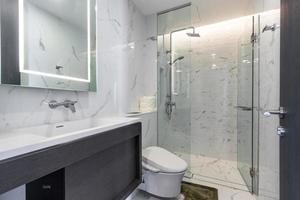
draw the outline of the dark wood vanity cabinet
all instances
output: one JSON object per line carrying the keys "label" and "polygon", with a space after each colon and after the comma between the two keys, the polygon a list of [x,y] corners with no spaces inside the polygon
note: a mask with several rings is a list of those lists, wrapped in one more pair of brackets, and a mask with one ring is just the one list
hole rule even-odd
{"label": "dark wood vanity cabinet", "polygon": [[26,200],[64,200],[65,198],[65,178],[64,169],[57,171],[41,178],[33,181],[30,183],[26,184]]}
{"label": "dark wood vanity cabinet", "polygon": [[105,200],[122,199],[123,197],[127,197],[128,192],[132,192],[135,187],[140,184],[138,168],[136,160],[136,145],[138,141],[131,139],[88,158],[70,166],[65,168],[65,181],[66,187],[65,194],[66,200],[84,200],[82,199],[91,200]]}
{"label": "dark wood vanity cabinet", "polygon": [[[15,158],[0,162],[0,194],[22,185],[27,184],[27,193],[30,186],[32,193],[35,186],[39,192],[45,181],[42,180],[46,177],[49,179],[50,174],[56,175],[58,182],[63,180],[65,200],[115,200],[124,199],[142,182],[141,161],[141,124],[138,123],[112,130],[75,141],[39,151]],[[60,172],[63,171],[64,180],[54,172]]]}

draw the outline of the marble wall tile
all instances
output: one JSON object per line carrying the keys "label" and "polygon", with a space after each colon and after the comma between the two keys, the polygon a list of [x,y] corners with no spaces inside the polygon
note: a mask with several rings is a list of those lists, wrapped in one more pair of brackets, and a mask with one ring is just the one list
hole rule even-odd
{"label": "marble wall tile", "polygon": [[[65,121],[77,120],[92,117],[100,117],[123,116],[129,111],[138,109],[138,100],[140,96],[156,95],[156,44],[155,37],[151,41],[150,37],[155,36],[156,31],[156,16],[143,16],[130,0],[97,0],[98,8],[97,25],[99,29],[97,35],[98,61],[97,59],[98,73],[98,92],[77,92],[40,89],[25,88],[1,85],[0,90],[0,129],[1,130],[32,126]],[[156,114],[152,113],[143,118],[143,147],[155,145],[157,140],[156,121]],[[62,101],[66,99],[77,100],[78,104],[76,105],[77,111],[75,114],[63,108],[52,110],[48,107],[48,102],[52,100]],[[24,193],[20,194],[21,188],[4,195],[0,195],[0,199],[12,200],[25,198]]]}
{"label": "marble wall tile", "polygon": [[[156,65],[155,67],[156,58],[155,53],[151,54],[147,52],[157,47],[154,41],[146,39],[149,37],[148,32],[154,34],[156,29],[155,22],[155,16],[148,17],[141,14],[130,0],[118,0],[114,1],[98,0],[98,8],[97,25],[99,28],[97,35],[98,56],[97,64],[98,68],[98,92],[78,92],[23,88],[11,86],[0,86],[0,93],[3,98],[0,98],[0,104],[5,106],[0,106],[0,130],[52,123],[63,121],[76,120],[91,117],[101,117],[122,115],[130,111],[133,103],[136,108],[138,104],[138,97],[146,95],[155,95]],[[74,114],[67,110],[62,108],[54,110],[49,109],[47,103],[52,100],[62,101],[66,99],[77,100],[77,112]],[[138,48],[132,51],[131,47],[132,43],[137,44]],[[147,66],[142,61],[148,56]],[[132,88],[135,95],[129,92],[128,88]],[[148,79],[145,79],[146,74]],[[132,60],[138,60],[137,62]]]}
{"label": "marble wall tile", "polygon": [[[279,125],[279,119],[277,116],[273,116],[266,118],[263,114],[264,111],[269,110],[278,109],[280,105],[279,103],[280,95],[280,29],[275,30],[277,31],[261,33],[260,40],[260,107],[260,118],[259,165],[259,183],[260,199],[263,199],[267,197],[271,199],[279,199],[279,143],[280,139],[277,134],[276,130]],[[261,26],[261,30],[266,25],[271,25],[275,23],[279,25],[280,23],[280,10],[275,10],[260,14]]]}
{"label": "marble wall tile", "polygon": [[[25,69],[27,69],[47,73],[64,75],[79,78],[86,79],[88,78],[87,71],[87,53],[83,53],[87,51],[87,32],[80,27],[58,18],[35,5],[36,4],[25,1],[25,24],[27,25],[25,29]],[[58,71],[55,67],[57,65],[65,67]],[[40,66],[44,66],[41,69]]]}
{"label": "marble wall tile", "polygon": [[[186,57],[183,61],[179,62],[181,77],[175,77],[175,83],[179,82],[182,90],[173,97],[176,102],[176,107],[170,121],[165,112],[165,105],[168,88],[168,78],[169,69],[167,63],[169,59],[165,52],[167,50],[169,37],[167,34],[158,38],[159,42],[159,96],[159,145],[175,152],[188,153],[221,159],[236,161],[237,157],[237,81],[239,51],[238,47],[240,38],[243,32],[244,18],[241,18],[205,26],[196,27],[196,32],[200,34],[201,38],[188,38],[185,33],[180,35],[179,33],[173,36],[174,55]],[[190,163],[190,158],[186,160]]]}
{"label": "marble wall tile", "polygon": [[[109,9],[113,8],[117,10],[121,9],[119,4],[115,1],[116,5],[107,5],[100,8],[97,23],[99,27],[105,27],[104,29],[98,32],[98,65],[99,66],[98,83],[99,92],[95,93],[82,92],[69,92],[52,90],[38,89],[33,89],[9,86],[1,86],[0,89],[1,96],[5,97],[0,99],[1,105],[5,105],[0,108],[1,121],[0,125],[0,129],[15,128],[56,122],[60,121],[80,119],[95,116],[109,116],[118,115],[120,112],[120,106],[118,103],[118,97],[123,83],[119,80],[118,75],[119,72],[124,66],[121,61],[123,56],[122,45],[125,42],[118,36],[114,35],[114,30],[110,32],[114,24],[108,16],[110,13]],[[60,101],[66,99],[78,100],[77,113],[73,114],[64,109],[50,110],[47,105],[48,102],[54,99]],[[99,0],[100,3],[106,4],[106,1]],[[116,12],[113,17],[117,18],[119,17]],[[104,41],[111,40],[111,44]],[[121,60],[117,64],[115,60]],[[115,52],[111,50],[115,48]]]}
{"label": "marble wall tile", "polygon": [[254,0],[253,2],[255,6],[256,13],[267,11],[273,10],[276,9],[280,9],[281,5],[281,1],[279,0]]}
{"label": "marble wall tile", "polygon": [[128,111],[139,111],[139,101],[142,96],[155,96],[157,88],[156,79],[157,76],[156,71],[157,44],[156,37],[156,19],[155,15],[148,16],[141,19],[142,14],[136,9],[134,18],[135,20],[135,27],[140,27],[133,32],[139,32],[140,37],[136,40],[129,43],[130,48],[128,58],[129,65],[129,69],[127,73],[127,77],[129,78],[129,84],[127,88],[127,96],[129,100]]}
{"label": "marble wall tile", "polygon": [[[185,103],[185,108],[178,105],[173,115],[173,119],[169,120],[165,112],[165,97],[168,86],[167,77],[168,73],[167,66],[168,59],[162,47],[169,44],[163,40],[169,40],[167,35],[158,38],[159,42],[159,86],[159,144],[168,149],[182,155],[186,153],[228,160],[237,161],[237,121],[238,89],[246,96],[239,100],[243,103],[250,104],[247,94],[252,88],[238,88],[240,79],[247,79],[251,78],[246,70],[239,78],[238,69],[239,61],[244,62],[243,67],[251,69],[251,44],[249,52],[246,47],[242,50],[238,47],[244,44],[243,37],[245,25],[252,29],[252,16],[237,19],[196,28],[196,32],[200,33],[201,37],[192,39],[191,46],[184,46],[184,42],[182,42],[181,50],[176,49],[176,53],[184,54],[186,58],[191,59],[190,80],[190,102],[186,99],[176,103]],[[259,90],[260,96],[255,96],[255,104],[256,108],[255,119],[260,119],[255,124],[259,123],[259,130],[255,129],[255,136],[259,137],[259,147],[257,139],[254,147],[259,153],[259,199],[278,199],[279,183],[279,139],[275,132],[278,125],[278,118],[266,118],[262,115],[264,110],[279,108],[279,65],[280,35],[279,30],[273,32],[266,32],[260,36],[259,66],[255,68],[256,76],[259,69],[260,76],[255,78],[255,84],[259,84]],[[267,24],[280,23],[279,9],[274,11],[260,13],[260,28]],[[238,124],[245,130],[251,129],[251,116],[249,121],[245,120],[245,124]],[[265,9],[272,9],[266,5],[273,5],[275,9],[279,2],[264,1]],[[250,139],[246,137],[246,141],[240,141],[242,145],[249,144]],[[243,156],[250,155],[252,148],[250,146]],[[183,157],[193,166],[193,161],[187,156]],[[252,31],[247,36],[247,41],[250,45],[250,38]],[[186,67],[188,63],[185,60],[182,64]],[[255,65],[258,66],[258,60],[255,59]],[[255,89],[255,95],[259,92]],[[192,113],[187,117],[188,112]],[[189,108],[187,103],[191,103]]]}
{"label": "marble wall tile", "polygon": [[131,116],[133,117],[137,117],[141,119],[142,123],[142,148],[146,148],[152,146],[157,146],[157,112],[150,112],[148,113],[144,113],[136,115]]}
{"label": "marble wall tile", "polygon": [[210,157],[228,160],[236,161],[237,157],[237,91],[238,79],[239,41],[243,31],[243,25],[246,19],[237,19],[230,21],[196,28],[196,31],[201,34],[201,38],[192,39],[192,58],[191,81],[191,147],[191,152],[194,154],[204,155]]}

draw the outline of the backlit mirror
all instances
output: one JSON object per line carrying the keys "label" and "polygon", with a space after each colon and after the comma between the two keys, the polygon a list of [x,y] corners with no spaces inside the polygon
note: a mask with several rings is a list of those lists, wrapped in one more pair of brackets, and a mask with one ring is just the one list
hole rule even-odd
{"label": "backlit mirror", "polygon": [[[1,49],[1,83],[17,85],[29,87],[46,88],[83,91],[96,91],[96,0],[4,0],[4,5],[1,7],[6,7],[7,11],[2,8],[1,15],[2,42]],[[9,46],[13,48],[17,55],[13,55],[9,50]],[[13,21],[11,17],[12,13],[17,16]],[[11,45],[4,45],[7,41]]]}

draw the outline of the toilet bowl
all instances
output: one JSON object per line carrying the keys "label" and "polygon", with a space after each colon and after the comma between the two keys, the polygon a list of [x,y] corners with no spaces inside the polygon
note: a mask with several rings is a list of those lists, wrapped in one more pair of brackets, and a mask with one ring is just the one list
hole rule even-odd
{"label": "toilet bowl", "polygon": [[177,197],[180,193],[181,189],[181,183],[184,175],[188,167],[187,163],[183,160],[174,154],[162,148],[158,147],[149,147],[143,150],[143,159],[142,163],[143,167],[143,182],[140,187],[140,189],[145,191],[156,196],[166,198],[173,198]]}

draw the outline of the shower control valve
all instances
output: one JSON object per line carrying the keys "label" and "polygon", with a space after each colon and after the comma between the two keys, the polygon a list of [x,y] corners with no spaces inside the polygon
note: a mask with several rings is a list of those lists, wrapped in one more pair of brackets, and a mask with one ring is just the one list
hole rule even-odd
{"label": "shower control valve", "polygon": [[171,108],[175,107],[176,109],[176,103],[174,102],[166,102],[166,106]]}

